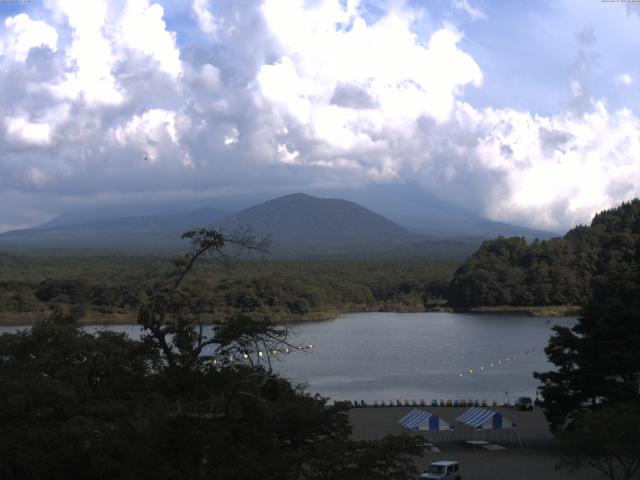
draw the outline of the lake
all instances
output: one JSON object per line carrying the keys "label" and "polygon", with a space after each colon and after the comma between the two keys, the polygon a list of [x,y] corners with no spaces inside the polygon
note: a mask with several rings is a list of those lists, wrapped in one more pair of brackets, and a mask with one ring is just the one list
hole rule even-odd
{"label": "lake", "polygon": [[503,402],[507,399],[511,401],[523,394],[534,397],[538,383],[532,376],[532,372],[552,369],[543,350],[547,345],[553,325],[571,326],[577,321],[573,318],[547,318],[506,315],[438,313],[395,314],[391,313],[363,313],[339,316],[336,320],[297,326],[296,339],[300,343],[313,345],[312,353],[298,353],[290,355],[276,369],[293,380],[308,382],[310,390],[335,399],[377,401],[449,399],[461,398]]}
{"label": "lake", "polygon": [[[309,352],[295,352],[274,363],[274,369],[296,382],[307,382],[310,392],[316,392],[336,400],[390,401],[446,399],[475,399],[502,402],[524,395],[534,397],[538,383],[532,376],[533,372],[551,369],[543,350],[550,338],[552,325],[572,326],[576,321],[572,318],[550,318],[507,315],[442,313],[360,313],[343,315],[334,320],[293,325],[292,342],[314,346]],[[134,337],[139,336],[139,326],[115,326],[109,328],[125,332]],[[0,327],[0,331],[15,331],[15,327]],[[102,327],[87,327],[93,331]]]}

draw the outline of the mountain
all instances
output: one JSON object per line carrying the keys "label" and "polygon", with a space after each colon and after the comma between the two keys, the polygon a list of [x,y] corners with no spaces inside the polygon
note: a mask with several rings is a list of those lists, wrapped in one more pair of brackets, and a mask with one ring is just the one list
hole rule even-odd
{"label": "mountain", "polygon": [[0,235],[0,248],[11,250],[41,250],[54,251],[79,250],[91,252],[96,251],[122,251],[128,253],[157,253],[161,251],[173,251],[185,247],[185,242],[180,237],[183,232],[191,228],[212,224],[224,215],[221,211],[211,208],[200,208],[195,210],[171,212],[152,215],[97,218],[87,218],[82,214],[66,214],[42,225],[29,229],[11,231]]}
{"label": "mountain", "polygon": [[[102,252],[106,251],[130,253],[175,253],[187,245],[180,237],[184,231],[194,227],[212,226],[228,233],[250,226],[259,235],[268,235],[272,241],[271,256],[275,258],[306,258],[331,256],[335,258],[412,258],[417,256],[437,258],[463,259],[476,250],[483,240],[500,235],[549,238],[552,234],[489,221],[471,213],[433,198],[418,188],[408,185],[405,189],[394,186],[369,187],[342,193],[361,198],[363,203],[334,198],[322,198],[300,193],[288,195],[265,201],[266,194],[229,195],[224,197],[199,199],[209,205],[217,205],[215,209],[195,201],[190,204],[186,201],[128,205],[124,204],[71,210],[37,227],[0,234],[0,249],[19,251],[29,250]],[[404,227],[377,212],[393,212],[393,220],[402,219]],[[380,208],[369,209],[372,203]]]}
{"label": "mountain", "polygon": [[125,202],[111,204],[73,207],[45,223],[31,228],[51,228],[91,222],[133,217],[172,217],[179,218],[197,211],[210,209],[216,211],[216,220],[222,215],[227,215],[270,199],[274,196],[267,193],[239,194],[230,192],[220,196],[209,196],[194,198],[189,198]]}
{"label": "mountain", "polygon": [[291,257],[371,252],[406,248],[417,242],[424,240],[423,236],[409,231],[386,218],[353,202],[337,199],[319,198],[300,193],[296,193],[274,199],[246,209],[217,222],[214,226],[224,232],[229,233],[251,227],[255,232],[270,237],[272,255],[279,257]]}

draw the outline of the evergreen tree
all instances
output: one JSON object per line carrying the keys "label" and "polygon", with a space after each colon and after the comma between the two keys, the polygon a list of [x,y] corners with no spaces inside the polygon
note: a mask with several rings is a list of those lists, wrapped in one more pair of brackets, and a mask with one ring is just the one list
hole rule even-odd
{"label": "evergreen tree", "polygon": [[631,479],[640,466],[640,344],[640,202],[635,201],[614,211],[597,216],[592,225],[601,244],[599,254],[593,262],[594,272],[591,282],[591,300],[584,306],[583,315],[573,328],[555,327],[555,333],[546,349],[549,359],[558,370],[534,374],[542,382],[543,406],[551,427],[566,448],[567,463],[571,466],[591,465],[612,479]]}
{"label": "evergreen tree", "polygon": [[466,307],[510,305],[514,306],[585,305],[592,297],[592,279],[611,268],[622,268],[621,259],[633,255],[640,235],[640,200],[636,199],[615,208],[596,215],[589,227],[579,226],[571,230],[563,237],[541,242],[537,240],[528,245],[523,238],[503,238],[487,241],[456,271],[447,291],[447,300],[452,306]]}

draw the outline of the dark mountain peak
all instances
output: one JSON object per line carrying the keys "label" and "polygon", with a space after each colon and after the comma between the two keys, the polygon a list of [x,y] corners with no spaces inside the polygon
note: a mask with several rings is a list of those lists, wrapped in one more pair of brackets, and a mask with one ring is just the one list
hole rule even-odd
{"label": "dark mountain peak", "polygon": [[362,206],[350,201],[315,197],[302,193],[295,193],[273,199],[241,211],[222,220],[215,225],[218,229],[229,232],[250,226],[258,234],[270,236],[274,246],[273,250],[276,255],[310,251],[318,254],[330,252],[337,253],[385,249],[407,244],[423,238],[401,227],[390,220]]}
{"label": "dark mountain peak", "polygon": [[350,201],[334,198],[328,198],[313,196],[308,194],[297,192],[272,199],[255,206],[264,205],[273,205],[280,206],[289,204],[290,205],[295,205],[307,208],[326,206],[331,204],[335,205],[344,204],[342,205],[350,204],[365,209],[362,206]]}
{"label": "dark mountain peak", "polygon": [[296,200],[311,200],[313,199],[318,200],[319,198],[300,192],[297,192],[289,194],[283,196],[277,197],[265,203],[273,202],[277,201]]}
{"label": "dark mountain peak", "polygon": [[301,193],[295,193],[273,199],[246,209],[222,220],[219,224],[226,226],[233,224],[251,225],[255,228],[261,228],[267,231],[280,231],[284,226],[289,233],[304,232],[311,230],[321,235],[339,235],[365,228],[367,230],[378,228],[382,234],[391,230],[396,234],[412,234],[390,220],[356,203],[344,200],[321,198]]}

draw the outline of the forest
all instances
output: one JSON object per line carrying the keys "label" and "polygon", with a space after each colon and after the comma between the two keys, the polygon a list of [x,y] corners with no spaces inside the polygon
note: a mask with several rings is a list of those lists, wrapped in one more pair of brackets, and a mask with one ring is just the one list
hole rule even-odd
{"label": "forest", "polygon": [[[464,263],[423,259],[405,259],[351,260],[202,262],[183,286],[198,304],[202,319],[208,323],[221,320],[232,314],[241,313],[268,317],[273,321],[297,321],[327,319],[346,312],[375,311],[411,312],[445,308],[462,310],[477,307],[583,305],[592,298],[591,281],[606,272],[618,271],[636,251],[640,236],[640,200],[634,200],[595,216],[590,226],[578,226],[562,237],[528,243],[521,237],[503,238],[487,241]],[[82,255],[24,255],[0,253],[0,324],[25,324],[53,315],[72,315],[82,323],[130,323],[135,321],[136,307],[131,303],[130,295],[154,283],[171,271],[173,259],[167,256]]]}
{"label": "forest", "polygon": [[[314,320],[334,317],[341,312],[360,311],[424,311],[427,307],[441,305],[457,264],[452,262],[380,260],[376,261],[286,261],[202,262],[185,283],[185,287],[199,304],[199,309],[205,321],[214,321],[239,312],[269,316],[273,321]],[[149,256],[27,256],[0,254],[0,322],[6,324],[29,323],[53,314],[73,314],[81,323],[134,322],[136,310],[128,295],[166,275],[173,268],[170,257]]]}
{"label": "forest", "polygon": [[636,199],[613,209],[601,212],[595,216],[590,226],[577,226],[562,237],[544,241],[534,241],[529,244],[522,238],[500,238],[484,242],[476,253],[457,269],[446,294],[449,305],[456,307],[465,307],[510,305],[517,306],[538,305],[583,305],[592,298],[592,279],[607,272],[611,273],[626,267],[625,262],[632,261],[640,243],[640,200]]}

